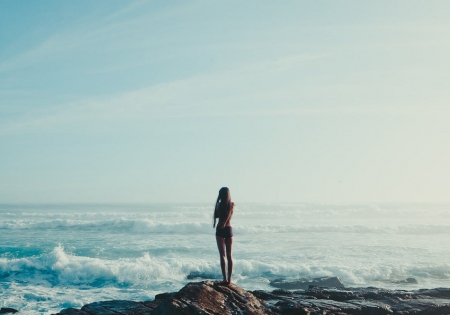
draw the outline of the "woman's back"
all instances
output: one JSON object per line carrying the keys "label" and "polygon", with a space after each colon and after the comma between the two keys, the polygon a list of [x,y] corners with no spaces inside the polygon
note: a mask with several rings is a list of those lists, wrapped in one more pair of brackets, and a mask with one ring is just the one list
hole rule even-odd
{"label": "woman's back", "polygon": [[231,220],[233,213],[234,207],[234,203],[232,202],[227,203],[219,202],[216,206],[216,213],[215,217],[219,219],[218,225],[219,227],[224,226],[231,226]]}

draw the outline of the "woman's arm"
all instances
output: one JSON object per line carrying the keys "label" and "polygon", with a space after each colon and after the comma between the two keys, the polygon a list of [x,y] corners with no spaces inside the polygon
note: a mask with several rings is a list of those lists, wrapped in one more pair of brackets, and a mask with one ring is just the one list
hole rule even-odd
{"label": "woman's arm", "polygon": [[219,216],[218,209],[218,203],[217,203],[214,211],[214,215],[213,228],[216,226],[216,220]]}

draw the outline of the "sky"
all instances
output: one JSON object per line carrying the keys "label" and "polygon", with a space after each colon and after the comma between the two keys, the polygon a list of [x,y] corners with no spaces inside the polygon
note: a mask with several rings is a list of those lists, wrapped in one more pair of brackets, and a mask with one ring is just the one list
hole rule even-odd
{"label": "sky", "polygon": [[214,202],[220,188],[227,185],[235,202],[305,202],[331,203],[406,202],[450,202],[450,18],[449,1],[187,1],[125,1],[105,0],[49,1],[2,0],[0,4],[0,203],[103,203]]}

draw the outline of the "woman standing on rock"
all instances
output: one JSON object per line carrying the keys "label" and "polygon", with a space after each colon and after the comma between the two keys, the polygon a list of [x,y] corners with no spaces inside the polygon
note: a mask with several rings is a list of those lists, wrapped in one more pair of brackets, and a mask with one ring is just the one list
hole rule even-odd
{"label": "woman standing on rock", "polygon": [[[216,227],[216,219],[219,219],[216,230],[216,239],[220,257],[220,261],[223,278],[223,282],[227,284],[231,283],[232,272],[233,268],[232,251],[233,234],[230,221],[233,214],[234,204],[231,200],[230,191],[226,186],[220,189],[216,203],[214,213],[214,220],[213,227]],[[225,257],[227,258],[228,268],[228,277],[226,277],[226,264]]]}

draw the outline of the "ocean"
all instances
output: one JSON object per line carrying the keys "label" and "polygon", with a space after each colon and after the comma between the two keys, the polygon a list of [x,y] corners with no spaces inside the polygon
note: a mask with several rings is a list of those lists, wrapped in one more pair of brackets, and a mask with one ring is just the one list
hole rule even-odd
{"label": "ocean", "polygon": [[[79,307],[90,302],[113,299],[150,300],[158,293],[178,290],[191,281],[186,278],[191,273],[211,275],[221,279],[218,253],[212,224],[213,202],[209,204],[89,205],[84,204],[50,205],[0,205],[0,306],[18,309],[21,314],[52,314],[69,307]],[[450,205],[440,204],[242,204],[237,203],[232,222],[234,234],[233,248],[234,266],[233,282],[249,290],[259,289],[274,290],[268,283],[276,278],[312,278],[326,276],[338,276],[346,286],[369,286],[412,289],[450,286]],[[406,278],[416,278],[417,284],[403,283]]]}

